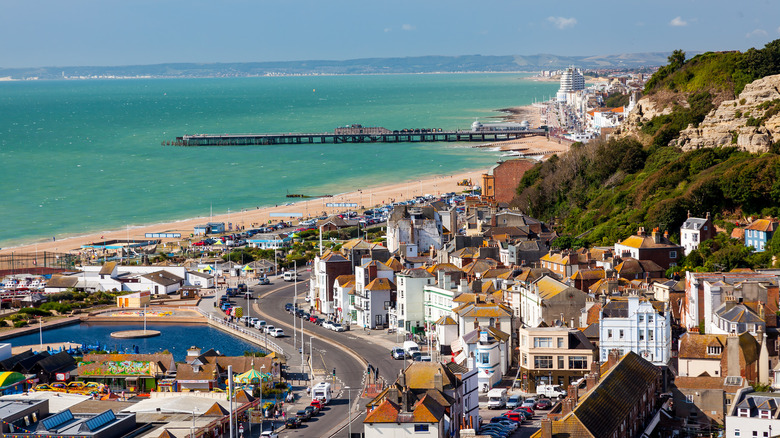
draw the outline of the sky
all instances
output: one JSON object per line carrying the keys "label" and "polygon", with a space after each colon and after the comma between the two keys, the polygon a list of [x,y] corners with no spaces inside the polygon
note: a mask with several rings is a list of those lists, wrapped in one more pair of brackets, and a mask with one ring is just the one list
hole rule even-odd
{"label": "sky", "polygon": [[600,1],[540,0],[396,0],[386,1],[364,0],[0,0],[0,67],[79,66],[101,66],[191,62],[196,63],[307,60],[335,60],[436,55],[598,55],[646,52],[740,50],[759,48],[780,37],[780,0],[604,0]]}

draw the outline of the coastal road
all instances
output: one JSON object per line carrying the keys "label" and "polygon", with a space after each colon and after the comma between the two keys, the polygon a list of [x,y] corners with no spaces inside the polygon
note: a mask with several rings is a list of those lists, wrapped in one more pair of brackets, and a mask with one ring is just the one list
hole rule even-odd
{"label": "coastal road", "polygon": [[[355,389],[363,387],[367,362],[379,370],[379,375],[388,381],[394,381],[404,364],[403,360],[395,360],[390,357],[387,335],[380,335],[375,331],[376,341],[372,342],[369,335],[349,331],[338,333],[306,321],[303,325],[305,349],[305,359],[308,355],[311,337],[314,337],[312,353],[314,357],[313,364],[314,371],[323,370],[332,379],[332,369],[336,370],[336,388],[350,386],[353,400],[357,397]],[[294,291],[296,287],[293,283],[284,283],[280,278],[271,285],[252,287],[258,305],[252,310],[259,313],[261,318],[278,327],[283,327],[288,337],[273,340],[285,349],[299,354],[301,319],[294,317],[284,309],[285,303],[295,303]],[[346,392],[331,404],[330,408],[318,417],[316,424],[317,430],[323,433],[332,428],[319,428],[331,424],[331,419],[336,418],[335,424],[346,421]],[[303,294],[308,288],[308,281],[299,281],[297,286],[299,298],[298,305],[308,310],[309,305],[302,300]],[[359,419],[352,422],[352,432],[362,431],[362,423]],[[327,341],[335,342],[347,348],[353,354],[348,354]],[[316,423],[308,423],[307,427],[300,430],[302,436],[310,436],[311,430],[306,433],[306,429]],[[292,337],[292,327],[293,321],[297,327],[297,335]],[[360,404],[361,408],[369,399],[363,399]],[[296,342],[296,348],[292,348],[293,338]],[[289,436],[297,436],[292,429]]]}

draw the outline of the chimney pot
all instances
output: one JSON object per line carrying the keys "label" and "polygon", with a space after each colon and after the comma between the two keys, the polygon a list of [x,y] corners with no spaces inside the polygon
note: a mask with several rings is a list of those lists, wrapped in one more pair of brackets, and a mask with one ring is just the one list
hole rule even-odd
{"label": "chimney pot", "polygon": [[552,438],[552,421],[548,418],[546,418],[541,420],[541,438]]}

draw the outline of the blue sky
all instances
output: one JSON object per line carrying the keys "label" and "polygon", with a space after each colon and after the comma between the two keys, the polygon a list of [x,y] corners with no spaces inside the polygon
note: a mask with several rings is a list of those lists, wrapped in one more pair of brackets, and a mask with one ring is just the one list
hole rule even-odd
{"label": "blue sky", "polygon": [[681,48],[686,51],[737,50],[764,46],[767,42],[780,38],[780,0],[643,0],[602,1],[524,0],[395,0],[391,1],[353,0],[1,0],[0,5],[0,67],[12,67],[149,64],[172,62],[246,62],[325,59],[334,60],[375,57],[400,57],[430,55],[531,55],[541,53],[564,55],[591,55],[667,51]]}

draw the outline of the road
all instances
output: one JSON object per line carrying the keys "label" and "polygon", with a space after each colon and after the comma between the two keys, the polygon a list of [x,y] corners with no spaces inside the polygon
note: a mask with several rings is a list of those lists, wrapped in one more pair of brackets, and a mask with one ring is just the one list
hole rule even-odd
{"label": "road", "polygon": [[[387,381],[394,381],[405,361],[391,359],[389,352],[388,336],[385,332],[373,331],[377,342],[383,345],[366,342],[367,334],[348,331],[339,333],[323,328],[307,321],[303,322],[304,344],[304,361],[308,362],[309,350],[313,354],[312,367],[315,372],[315,381],[325,379],[333,381],[332,371],[336,370],[334,386],[334,400],[319,416],[304,425],[302,429],[286,431],[284,436],[312,436],[312,428],[316,428],[317,433],[324,437],[327,431],[332,431],[341,423],[346,423],[347,413],[347,391],[342,389],[350,386],[353,403],[359,394],[355,389],[363,388],[366,377],[366,362],[379,369],[379,375]],[[284,309],[285,303],[295,303],[294,294],[296,287],[294,283],[284,283],[280,277],[268,285],[250,287],[255,297],[250,316],[256,316],[277,327],[283,327],[286,337],[273,339],[281,347],[289,357],[298,356],[292,363],[300,365],[301,327],[302,319],[294,317]],[[308,280],[298,281],[299,306],[308,309],[308,304],[303,301],[303,292],[308,289]],[[362,416],[352,421],[352,432],[362,432]],[[329,339],[350,349],[352,355],[327,342]],[[369,399],[359,399],[359,407],[356,412],[365,412],[364,405]],[[243,299],[236,299],[237,304],[246,304]],[[293,336],[293,324],[297,325]],[[348,433],[344,429],[343,437]],[[310,347],[312,336],[314,340]],[[301,369],[291,369],[296,372]]]}

